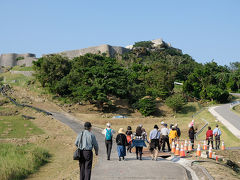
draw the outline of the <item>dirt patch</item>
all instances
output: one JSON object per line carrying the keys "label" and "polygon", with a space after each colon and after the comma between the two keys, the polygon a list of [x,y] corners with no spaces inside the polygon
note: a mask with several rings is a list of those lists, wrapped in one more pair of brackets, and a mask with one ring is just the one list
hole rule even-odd
{"label": "dirt patch", "polygon": [[206,169],[215,180],[227,180],[225,179],[232,180],[239,180],[240,176],[240,175],[235,172],[231,169],[225,166],[213,163],[205,162],[200,164],[198,165],[200,165],[206,168]]}
{"label": "dirt patch", "polygon": [[[196,153],[191,153],[188,158],[189,159],[197,161],[202,161],[200,162],[194,162],[194,164],[198,165],[203,166],[214,179],[219,180],[224,180],[226,179],[231,180],[235,180],[240,179],[240,173],[235,172],[232,168],[227,166],[226,164],[228,159],[232,160],[234,162],[239,166],[240,164],[239,160],[240,156],[239,157],[240,151],[240,150],[234,150],[216,151],[214,150],[215,153],[220,157],[222,157],[223,161],[220,161],[216,162],[216,160],[212,159],[208,159],[196,157],[195,154]],[[207,162],[202,162],[205,161]]]}

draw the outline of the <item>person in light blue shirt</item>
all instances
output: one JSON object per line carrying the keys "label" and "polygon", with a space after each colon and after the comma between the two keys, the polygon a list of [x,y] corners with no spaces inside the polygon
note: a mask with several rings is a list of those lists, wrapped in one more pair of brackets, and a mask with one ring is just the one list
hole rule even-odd
{"label": "person in light blue shirt", "polygon": [[222,134],[220,129],[219,128],[217,124],[216,127],[213,131],[213,136],[214,134],[215,138],[216,149],[220,149],[220,137]]}
{"label": "person in light blue shirt", "polygon": [[90,122],[85,122],[84,127],[85,130],[78,135],[76,141],[75,140],[75,145],[80,149],[80,153],[81,155],[79,162],[80,172],[80,180],[90,180],[91,178],[91,173],[93,158],[93,154],[92,150],[94,147],[95,151],[95,154],[98,155],[98,144],[95,135],[91,132],[92,126]]}

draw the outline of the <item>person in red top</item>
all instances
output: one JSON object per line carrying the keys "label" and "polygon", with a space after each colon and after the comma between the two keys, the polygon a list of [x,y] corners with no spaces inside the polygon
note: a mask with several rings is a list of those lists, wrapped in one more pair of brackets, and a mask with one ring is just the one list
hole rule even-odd
{"label": "person in red top", "polygon": [[206,139],[208,142],[208,147],[211,142],[212,148],[213,150],[213,131],[212,131],[210,126],[209,125],[208,130],[206,133]]}

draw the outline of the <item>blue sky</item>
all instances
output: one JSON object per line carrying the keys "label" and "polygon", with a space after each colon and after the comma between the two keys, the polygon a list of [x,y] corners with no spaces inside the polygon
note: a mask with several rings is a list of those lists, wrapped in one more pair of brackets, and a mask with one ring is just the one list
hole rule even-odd
{"label": "blue sky", "polygon": [[182,49],[184,53],[191,55],[196,61],[204,63],[213,59],[220,64],[228,64],[233,61],[240,61],[240,0],[203,0],[199,1],[187,0],[121,0],[117,1],[111,0],[88,0],[84,1],[80,0],[0,0],[0,54],[13,52],[18,53],[24,53],[29,52],[37,54],[38,57],[43,54],[83,48],[103,44],[107,44],[125,46],[138,41],[161,38],[175,47]]}

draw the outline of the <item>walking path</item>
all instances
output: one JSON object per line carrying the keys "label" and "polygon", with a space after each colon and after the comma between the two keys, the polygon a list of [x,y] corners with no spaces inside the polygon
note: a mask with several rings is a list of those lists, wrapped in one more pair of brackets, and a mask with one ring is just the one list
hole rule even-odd
{"label": "walking path", "polygon": [[220,106],[212,107],[209,108],[209,112],[212,114],[224,125],[237,137],[240,139],[240,116],[235,113],[231,110],[231,104],[229,103],[230,104],[225,104]]}
{"label": "walking path", "polygon": [[[106,157],[104,137],[101,133],[101,129],[94,128],[93,131],[96,137],[99,144],[99,152],[98,161],[93,170],[92,175],[92,180],[118,180],[145,179],[143,180],[169,179],[184,180],[189,179],[187,173],[186,169],[182,166],[176,163],[163,159],[159,159],[159,161],[153,161],[146,157],[141,161],[136,159],[135,154],[127,154],[127,160],[119,162],[116,149],[116,142],[113,143],[112,155],[111,161],[107,161],[107,157]],[[83,130],[83,123],[65,114],[61,113],[52,113],[53,117],[58,120],[67,125],[71,128],[77,133]]]}

